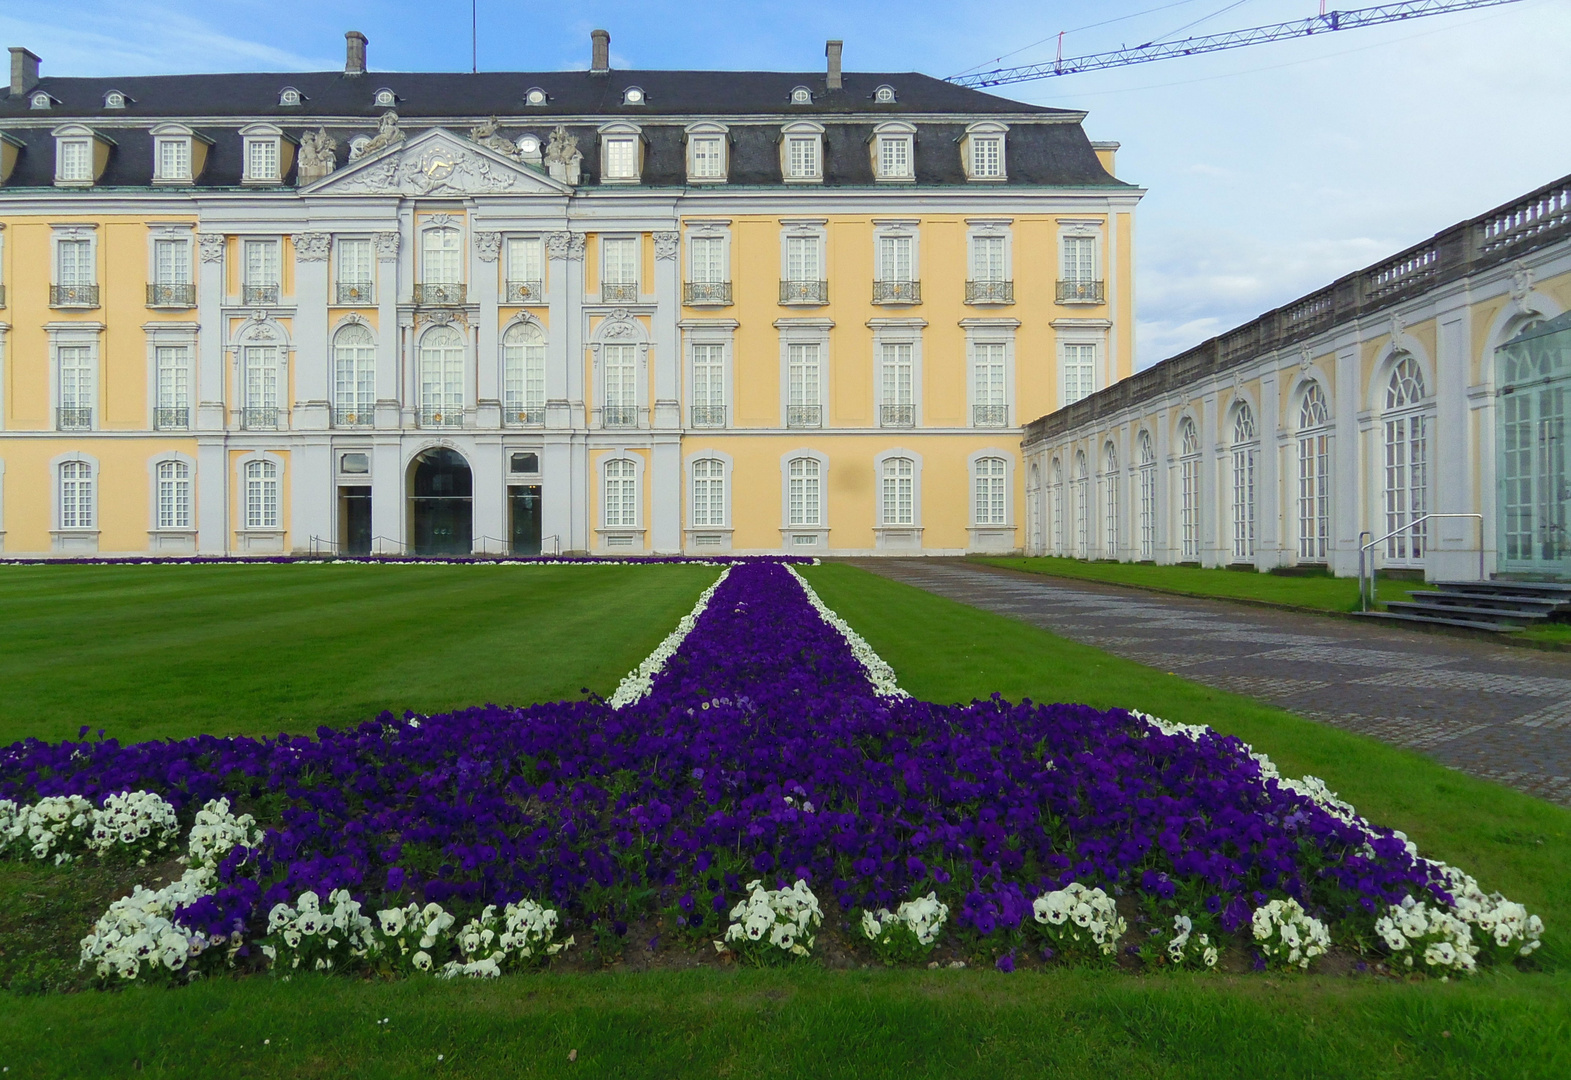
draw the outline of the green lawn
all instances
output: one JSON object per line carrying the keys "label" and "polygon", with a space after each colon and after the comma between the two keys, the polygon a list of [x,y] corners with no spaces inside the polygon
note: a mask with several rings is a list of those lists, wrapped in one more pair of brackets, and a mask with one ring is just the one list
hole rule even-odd
{"label": "green lawn", "polygon": [[0,746],[29,735],[52,741],[75,737],[83,724],[128,741],[195,734],[273,734],[355,722],[384,710],[429,712],[485,703],[518,704],[577,697],[583,687],[606,695],[671,629],[718,572],[703,566],[377,565],[343,564],[237,565],[200,566],[3,566],[0,574]]}
{"label": "green lawn", "polygon": [[[907,690],[945,702],[989,694],[1139,706],[1175,720],[1203,722],[1247,738],[1288,771],[1320,774],[1375,820],[1405,828],[1427,852],[1453,861],[1542,914],[1549,925],[1540,972],[1492,974],[1460,983],[1395,983],[1367,978],[1134,975],[1078,971],[673,971],[519,976],[486,985],[317,979],[221,981],[179,989],[64,995],[0,994],[0,1064],[13,1076],[533,1076],[579,1074],[596,1076],[929,1077],[1562,1077],[1571,1074],[1571,956],[1564,933],[1571,920],[1571,812],[1446,769],[1423,758],[1195,684],[843,565],[807,569],[815,588],[893,664]],[[62,914],[102,902],[50,870],[0,866],[0,908],[32,901]],[[557,594],[603,649],[603,631],[675,571],[659,569],[629,588],[570,599],[571,588]],[[51,940],[38,930],[0,912],[0,952]],[[697,575],[673,590],[669,622],[646,629],[652,646],[709,576]],[[532,636],[506,624],[505,612],[546,607],[522,594],[491,617],[491,633]],[[552,678],[569,682],[590,662],[588,651],[572,651]],[[579,590],[598,589],[597,569],[585,571]],[[500,571],[431,569],[460,578]],[[569,647],[572,636],[552,632],[551,648]],[[315,604],[308,591],[294,595],[297,607]],[[481,591],[497,593],[496,577],[484,577]],[[606,689],[636,655],[605,677]],[[485,673],[459,660],[472,680]]]}

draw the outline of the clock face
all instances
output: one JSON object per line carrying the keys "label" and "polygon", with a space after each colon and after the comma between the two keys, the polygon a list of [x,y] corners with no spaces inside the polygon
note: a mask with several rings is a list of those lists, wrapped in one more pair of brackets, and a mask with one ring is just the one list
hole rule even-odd
{"label": "clock face", "polygon": [[433,156],[426,163],[423,171],[431,180],[438,181],[445,180],[452,176],[455,163],[441,156]]}

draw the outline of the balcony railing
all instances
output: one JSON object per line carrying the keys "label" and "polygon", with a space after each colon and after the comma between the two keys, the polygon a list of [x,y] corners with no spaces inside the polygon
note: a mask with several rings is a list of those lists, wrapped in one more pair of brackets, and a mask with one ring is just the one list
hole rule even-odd
{"label": "balcony railing", "polygon": [[91,430],[93,422],[93,409],[89,407],[58,407],[57,412],[57,429],[63,431],[80,431]]}
{"label": "balcony railing", "polygon": [[55,307],[71,307],[98,308],[100,301],[100,291],[98,285],[50,285],[50,306]]}
{"label": "balcony railing", "polygon": [[692,405],[691,410],[691,423],[693,427],[712,428],[722,428],[726,426],[726,407],[722,405]]}
{"label": "balcony railing", "polygon": [[462,427],[464,423],[464,412],[461,406],[422,405],[420,409],[419,418],[420,426],[437,428],[450,427]]}
{"label": "balcony railing", "polygon": [[537,280],[529,281],[510,281],[506,281],[506,302],[512,304],[533,305],[545,303],[543,282]]}
{"label": "balcony railing", "polygon": [[794,280],[780,280],[780,304],[824,304],[828,302],[826,281]]}
{"label": "balcony railing", "polygon": [[893,280],[889,281],[873,281],[873,302],[879,304],[916,304],[921,302],[921,284],[919,280]]}
{"label": "balcony railing", "polygon": [[332,420],[334,427],[343,427],[347,428],[372,426],[374,419],[374,407],[370,406],[334,406]]}
{"label": "balcony railing", "polygon": [[243,289],[243,299],[245,304],[273,305],[279,303],[280,289],[279,284],[244,284]]}
{"label": "balcony railing", "polygon": [[794,428],[817,428],[822,426],[822,405],[792,405],[787,407],[787,426]]}
{"label": "balcony railing", "polygon": [[1105,299],[1104,281],[1057,280],[1056,301],[1060,303],[1103,303]]}
{"label": "balcony railing", "polygon": [[998,428],[1007,426],[1007,405],[981,405],[973,405],[973,427]]}
{"label": "balcony railing", "polygon": [[192,308],[196,303],[196,285],[189,283],[149,283],[147,287],[147,307]]}
{"label": "balcony railing", "polygon": [[531,406],[519,407],[510,404],[504,414],[504,422],[515,425],[536,426],[543,425],[545,420],[545,411],[543,406]]}
{"label": "balcony railing", "polygon": [[601,299],[603,303],[624,302],[637,302],[639,298],[639,285],[635,282],[602,282],[601,291]]}
{"label": "balcony railing", "polygon": [[373,282],[361,282],[339,281],[336,285],[336,301],[338,305],[369,305],[375,302],[375,292]]}
{"label": "balcony railing", "polygon": [[461,283],[448,283],[426,282],[413,285],[413,302],[418,305],[460,305],[466,303],[466,286]]}
{"label": "balcony railing", "polygon": [[966,283],[965,302],[969,304],[986,304],[993,303],[1010,304],[1014,303],[1014,284],[1012,280],[968,280]]}
{"label": "balcony railing", "polygon": [[158,430],[184,430],[189,427],[190,411],[189,407],[183,406],[160,406],[154,408],[154,427]]}
{"label": "balcony railing", "polygon": [[909,428],[914,426],[914,404],[882,404],[879,408],[880,427],[889,428]]}
{"label": "balcony railing", "polygon": [[607,405],[603,407],[603,425],[608,428],[631,428],[637,426],[638,411],[636,406],[618,405]]}
{"label": "balcony railing", "polygon": [[278,412],[277,407],[245,407],[240,410],[241,416],[241,426],[247,430],[270,430],[277,429],[279,425]]}
{"label": "balcony railing", "polygon": [[685,282],[684,287],[684,303],[691,306],[706,305],[730,305],[732,301],[732,282]]}

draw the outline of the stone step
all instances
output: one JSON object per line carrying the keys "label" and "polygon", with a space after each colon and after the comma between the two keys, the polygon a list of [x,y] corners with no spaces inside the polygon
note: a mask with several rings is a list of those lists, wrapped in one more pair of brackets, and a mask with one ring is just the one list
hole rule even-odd
{"label": "stone step", "polygon": [[1392,601],[1386,604],[1386,609],[1400,611],[1409,614],[1448,618],[1453,615],[1474,616],[1500,621],[1529,621],[1548,619],[1549,611],[1523,611],[1495,606],[1448,604],[1434,604],[1421,601],[1409,602]]}
{"label": "stone step", "polygon": [[1511,626],[1498,623],[1459,619],[1452,619],[1384,611],[1357,612],[1358,617],[1431,625],[1444,625],[1500,633],[1508,633],[1520,630],[1519,626]]}

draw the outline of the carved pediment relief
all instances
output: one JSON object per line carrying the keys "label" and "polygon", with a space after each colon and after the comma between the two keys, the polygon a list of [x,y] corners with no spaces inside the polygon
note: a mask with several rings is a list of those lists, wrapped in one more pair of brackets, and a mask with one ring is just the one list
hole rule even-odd
{"label": "carved pediment relief", "polygon": [[446,130],[435,129],[356,161],[302,191],[309,194],[390,195],[409,197],[460,196],[492,194],[567,194],[571,189],[536,170]]}

